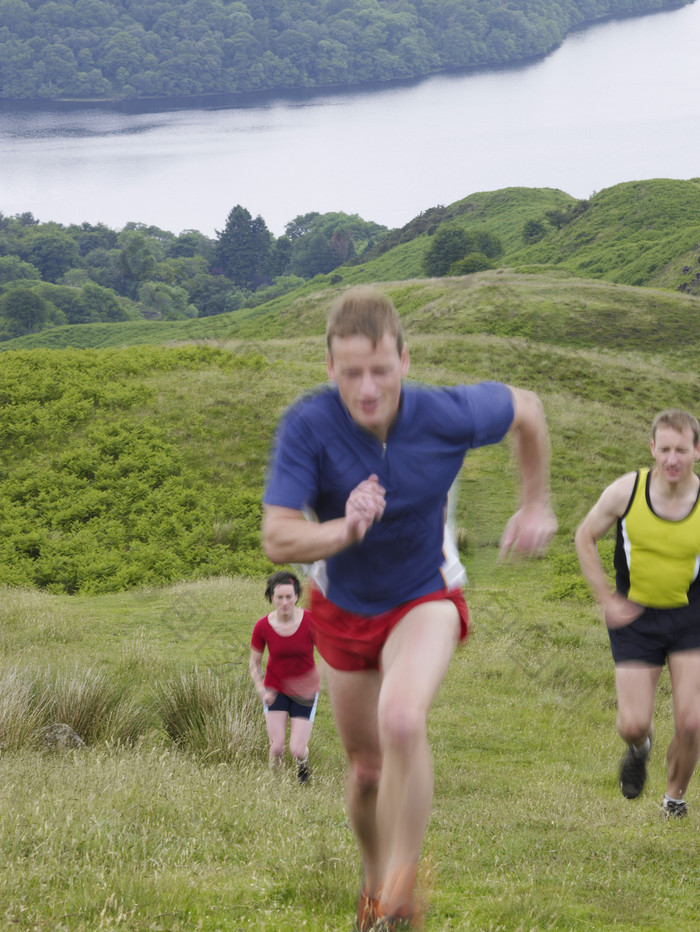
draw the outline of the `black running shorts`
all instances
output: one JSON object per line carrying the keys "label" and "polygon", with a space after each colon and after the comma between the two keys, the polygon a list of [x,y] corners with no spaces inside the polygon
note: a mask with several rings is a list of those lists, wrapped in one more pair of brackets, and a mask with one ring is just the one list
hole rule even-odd
{"label": "black running shorts", "polygon": [[614,662],[639,661],[655,666],[663,666],[668,655],[672,653],[700,649],[700,603],[695,603],[677,608],[663,609],[645,608],[641,615],[628,625],[615,629],[608,630]]}

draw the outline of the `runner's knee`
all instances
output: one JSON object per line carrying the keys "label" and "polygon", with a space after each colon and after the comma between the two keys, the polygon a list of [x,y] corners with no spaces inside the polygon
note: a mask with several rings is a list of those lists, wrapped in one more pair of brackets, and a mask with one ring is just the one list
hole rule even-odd
{"label": "runner's knee", "polygon": [[357,789],[362,793],[374,792],[378,786],[381,772],[381,764],[379,759],[372,759],[356,757],[350,758],[350,776]]}
{"label": "runner's knee", "polygon": [[383,746],[398,750],[410,750],[419,742],[424,741],[426,730],[426,717],[424,711],[417,707],[406,704],[388,703],[380,709],[379,721],[380,737]]}
{"label": "runner's knee", "polygon": [[651,722],[647,717],[641,717],[633,711],[628,713],[619,712],[618,717],[618,731],[623,740],[637,744],[645,739],[649,734]]}
{"label": "runner's knee", "polygon": [[640,744],[649,734],[648,728],[638,723],[624,722],[620,721],[617,728],[622,739],[629,743]]}
{"label": "runner's knee", "polygon": [[689,709],[683,711],[677,715],[675,725],[676,734],[682,742],[692,744],[700,741],[700,716],[696,709]]}
{"label": "runner's knee", "polygon": [[274,739],[270,738],[270,755],[277,757],[283,757],[285,750],[285,742],[283,737],[281,740],[276,738]]}
{"label": "runner's knee", "polygon": [[307,749],[307,742],[308,741],[290,737],[289,749],[291,756],[300,760],[306,757]]}

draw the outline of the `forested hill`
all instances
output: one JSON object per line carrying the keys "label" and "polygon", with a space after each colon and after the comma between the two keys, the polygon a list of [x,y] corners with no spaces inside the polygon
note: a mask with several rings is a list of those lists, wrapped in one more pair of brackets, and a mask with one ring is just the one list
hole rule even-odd
{"label": "forested hill", "polygon": [[244,0],[0,0],[0,99],[108,99],[244,93],[253,91],[354,85],[418,77],[437,72],[512,63],[543,55],[558,46],[571,29],[606,16],[636,15],[683,5],[690,0]]}
{"label": "forested hill", "polygon": [[594,279],[683,293],[696,305],[700,298],[700,180],[653,179],[615,185],[582,202],[557,189],[508,188],[490,192],[478,192],[450,205],[428,209],[399,230],[388,230],[355,215],[310,213],[291,220],[283,237],[274,238],[261,217],[253,218],[243,206],[234,206],[216,242],[193,230],[178,235],[132,222],[119,232],[102,225],[70,225],[35,221],[31,214],[0,218],[0,351],[46,347],[104,347],[223,337],[288,336],[282,320],[288,307],[300,298],[356,283],[401,282],[450,277],[473,279],[472,273],[494,270]]}

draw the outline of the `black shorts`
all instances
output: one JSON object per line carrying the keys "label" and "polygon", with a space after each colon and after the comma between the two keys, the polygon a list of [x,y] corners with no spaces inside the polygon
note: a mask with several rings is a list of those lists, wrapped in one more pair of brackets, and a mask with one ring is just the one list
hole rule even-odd
{"label": "black shorts", "polygon": [[264,705],[265,712],[270,711],[280,711],[287,712],[290,718],[303,718],[308,719],[313,722],[315,717],[318,695],[311,699],[306,699],[290,697],[283,693],[278,693],[274,701],[270,706]]}
{"label": "black shorts", "polygon": [[669,654],[697,649],[700,649],[700,602],[686,606],[668,609],[645,608],[641,615],[630,624],[616,629],[608,630],[614,662],[639,661],[655,666],[663,666]]}

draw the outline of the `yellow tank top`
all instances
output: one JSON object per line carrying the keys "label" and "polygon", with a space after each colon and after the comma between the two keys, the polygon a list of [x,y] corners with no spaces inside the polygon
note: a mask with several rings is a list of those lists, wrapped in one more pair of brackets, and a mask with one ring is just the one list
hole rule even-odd
{"label": "yellow tank top", "polygon": [[629,599],[642,605],[655,608],[671,608],[684,606],[700,597],[700,493],[689,515],[679,520],[666,520],[653,512],[649,495],[650,469],[639,470],[631,498],[625,514],[619,519],[615,557],[618,590],[627,595]]}

